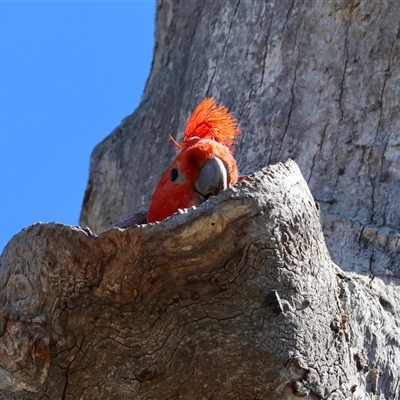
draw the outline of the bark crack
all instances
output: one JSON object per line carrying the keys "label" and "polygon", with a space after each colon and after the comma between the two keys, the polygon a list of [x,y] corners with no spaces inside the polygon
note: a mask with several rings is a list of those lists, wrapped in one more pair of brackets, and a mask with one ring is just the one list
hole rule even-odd
{"label": "bark crack", "polygon": [[[345,38],[344,42],[345,54],[345,58],[343,71],[340,83],[339,97],[337,101],[340,113],[340,117],[338,123],[336,132],[335,143],[333,146],[333,148],[337,147],[338,139],[340,135],[340,130],[345,116],[343,104],[343,98],[345,87],[346,72],[349,60],[349,50],[348,45],[349,35],[349,31],[351,24],[351,15],[346,28]],[[331,199],[324,201],[330,205],[331,205],[337,202],[334,198],[334,195],[340,176],[337,172],[333,177],[334,181],[331,187]]]}
{"label": "bark crack", "polygon": [[312,175],[314,170],[315,164],[315,160],[318,154],[319,158],[321,156],[322,150],[324,143],[326,135],[326,132],[329,125],[329,119],[328,119],[322,131],[320,145],[319,143],[318,149],[318,153],[314,153],[311,166],[310,169],[310,173],[308,178],[307,181],[308,185],[310,183]]}
{"label": "bark crack", "polygon": [[208,97],[211,89],[211,86],[217,70],[217,66],[221,58],[224,59],[229,40],[231,33],[232,27],[235,20],[235,18],[240,2],[240,0],[238,0],[235,8],[233,13],[233,17],[231,19],[228,30],[227,36],[221,57],[218,57],[217,61],[215,62],[215,66],[206,91],[206,94]]}
{"label": "bark crack", "polygon": [[[291,102],[286,125],[284,131],[281,141],[280,140],[279,152],[281,152],[282,147],[289,128],[292,113],[295,100],[295,92],[294,94],[297,77],[297,72],[300,62],[300,55],[298,54],[297,60],[294,71],[294,75],[293,82],[291,86]],[[294,49],[296,48],[296,44],[297,40],[295,42]]]}
{"label": "bark crack", "polygon": [[257,91],[259,91],[263,85],[266,64],[268,56],[268,51],[269,47],[268,44],[270,36],[271,29],[273,21],[274,13],[270,13],[272,14],[266,35],[265,41],[265,45],[263,49],[264,54],[262,58],[261,75],[260,83],[258,88]]}
{"label": "bark crack", "polygon": [[[387,81],[390,75],[391,67],[391,60],[393,56],[393,51],[396,43],[395,39],[392,44],[386,69],[384,71],[384,77],[379,101],[380,113],[375,136],[370,151],[370,155],[376,145],[381,128],[383,117],[383,104],[384,94],[386,87]],[[371,208],[370,223],[374,225],[375,215],[375,199],[374,201],[375,193],[375,185],[374,178],[371,173],[371,167],[374,163],[368,163],[368,171],[372,188],[371,201]],[[380,158],[380,170],[382,176],[383,161],[384,153],[387,146],[387,142],[386,142]]]}
{"label": "bark crack", "polygon": [[289,18],[294,6],[294,1],[292,1],[290,5],[287,13],[286,16],[285,22],[282,29],[282,34],[285,31]]}
{"label": "bark crack", "polygon": [[68,377],[69,365],[66,369],[65,380],[65,382],[61,398],[62,400],[66,400],[67,389],[68,385]]}
{"label": "bark crack", "polygon": [[341,116],[340,116],[338,124],[338,134],[344,118],[343,103],[342,105],[343,99],[344,84],[345,80],[347,67],[349,59],[348,36],[351,23],[351,17],[350,15],[349,23],[347,24],[344,43],[345,54],[345,58],[343,71],[340,84],[340,89],[338,103]]}

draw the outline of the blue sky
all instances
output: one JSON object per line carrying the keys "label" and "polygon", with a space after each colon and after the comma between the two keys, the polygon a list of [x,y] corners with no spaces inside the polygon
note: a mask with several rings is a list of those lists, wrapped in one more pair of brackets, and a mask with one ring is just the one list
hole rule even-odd
{"label": "blue sky", "polygon": [[90,155],[95,145],[111,133],[124,117],[132,113],[138,105],[150,71],[154,42],[155,1],[134,2],[0,2],[0,242],[0,253],[11,237],[25,227],[38,221],[49,222],[53,221],[77,225],[87,181]]}

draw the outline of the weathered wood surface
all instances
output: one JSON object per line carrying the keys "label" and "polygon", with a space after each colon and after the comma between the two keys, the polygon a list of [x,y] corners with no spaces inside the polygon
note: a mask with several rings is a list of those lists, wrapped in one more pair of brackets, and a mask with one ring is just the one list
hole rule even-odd
{"label": "weathered wood surface", "polygon": [[291,158],[297,162],[315,198],[321,205],[325,238],[333,260],[344,269],[391,280],[399,278],[400,258],[400,173],[400,8],[397,1],[342,0],[334,1],[183,1],[158,1],[156,25],[156,41],[152,70],[139,108],[96,148],[92,156],[90,176],[80,223],[100,232],[141,208],[147,208],[151,193],[163,171],[173,159],[175,153],[167,134],[180,138],[187,118],[202,98],[213,95],[236,115],[243,133],[235,156],[242,174],[247,174],[271,164]]}
{"label": "weathered wood surface", "polygon": [[[158,1],[156,41],[152,70],[139,108],[94,150],[81,219],[82,226],[88,225],[98,236],[86,229],[55,224],[34,224],[12,239],[0,258],[0,399],[219,399],[398,399],[400,395],[400,292],[398,286],[400,259],[400,92],[400,7],[392,1],[181,1]],[[200,100],[213,95],[237,116],[242,132],[236,155],[241,172],[247,174],[290,157],[295,159],[306,181],[292,162],[273,166],[256,173],[195,210],[175,216],[160,224],[128,227],[143,220],[143,213],[121,220],[147,205],[155,183],[175,155],[167,134],[180,139],[187,117]],[[320,205],[323,231],[331,257],[342,269],[335,266],[329,258],[318,220],[318,212],[305,182]]]}
{"label": "weathered wood surface", "polygon": [[173,216],[162,223],[110,229],[97,236],[85,229],[57,224],[35,224],[13,238],[0,258],[0,399],[214,399],[349,399],[377,399],[396,390],[400,374],[399,329],[394,322],[399,303],[388,301],[390,294],[378,278],[368,284],[360,277],[347,275],[333,264],[326,249],[319,221],[319,211],[295,163],[289,161],[257,172],[199,207]]}

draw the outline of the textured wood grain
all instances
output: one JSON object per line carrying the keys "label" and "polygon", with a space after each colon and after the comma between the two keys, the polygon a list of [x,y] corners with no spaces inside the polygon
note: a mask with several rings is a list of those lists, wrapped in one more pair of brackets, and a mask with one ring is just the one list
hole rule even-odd
{"label": "textured wood grain", "polygon": [[321,205],[324,232],[329,250],[335,262],[344,269],[391,280],[398,279],[400,262],[400,208],[397,203],[400,196],[400,50],[399,44],[400,8],[395,1],[234,1],[158,1],[156,27],[156,42],[152,69],[141,104],[93,153],[87,194],[80,223],[100,232],[141,208],[147,208],[151,193],[163,171],[171,162],[174,154],[168,133],[180,140],[186,120],[201,99],[213,95],[236,115],[243,133],[236,154],[241,173],[246,174],[290,157],[296,161],[314,196]]}
{"label": "textured wood grain", "polygon": [[[394,1],[355,1],[183,1],[158,1],[156,39],[152,70],[139,108],[94,150],[81,218],[83,228],[52,224],[34,224],[12,239],[0,257],[0,399],[329,399],[378,400],[399,398],[400,378],[400,293],[398,286],[400,260],[400,177],[399,8]],[[200,207],[157,224],[135,226],[145,221],[145,212],[134,214],[138,209],[146,209],[154,186],[174,155],[168,133],[180,140],[187,117],[203,97],[214,96],[237,116],[242,132],[236,155],[241,172],[247,174],[290,157],[296,160],[304,179],[293,162],[274,165],[255,173]],[[313,198],[321,205],[320,215]]]}
{"label": "textured wood grain", "polygon": [[0,310],[2,318],[0,342],[0,399],[202,399],[206,398],[279,399],[373,399],[395,392],[399,379],[399,329],[394,322],[400,299],[387,291],[381,280],[366,282],[358,276],[347,275],[333,264],[326,248],[319,222],[319,211],[296,164],[289,160],[255,173],[201,206],[173,216],[162,223],[110,229],[97,236],[84,229],[58,224],[36,224],[24,230],[9,243],[0,259]]}

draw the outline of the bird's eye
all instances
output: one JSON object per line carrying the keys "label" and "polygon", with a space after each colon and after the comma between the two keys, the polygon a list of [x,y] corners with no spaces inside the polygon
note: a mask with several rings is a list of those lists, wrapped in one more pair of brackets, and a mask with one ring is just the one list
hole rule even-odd
{"label": "bird's eye", "polygon": [[170,172],[170,181],[175,181],[178,177],[178,172],[177,168],[173,168]]}

